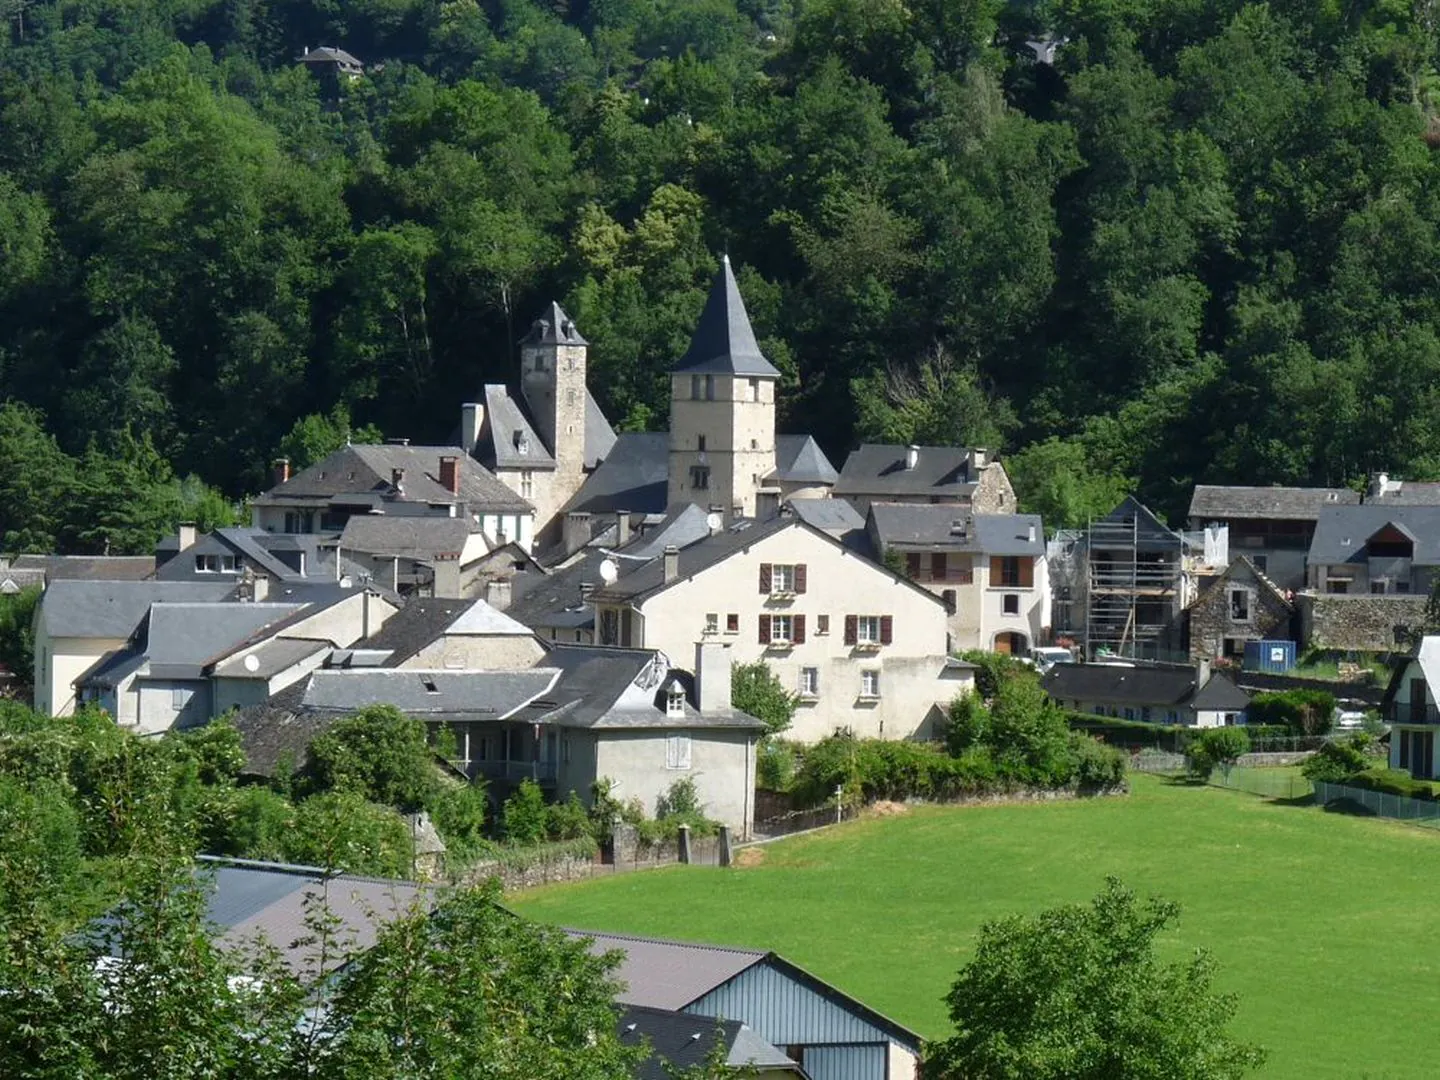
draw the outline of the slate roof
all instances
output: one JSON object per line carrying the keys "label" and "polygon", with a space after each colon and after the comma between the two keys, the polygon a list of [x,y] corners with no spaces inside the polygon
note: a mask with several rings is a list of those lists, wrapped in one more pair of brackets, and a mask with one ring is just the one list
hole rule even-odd
{"label": "slate roof", "polygon": [[425,671],[385,668],[316,671],[307,681],[301,703],[303,709],[350,713],[373,704],[391,704],[410,716],[443,715],[449,717],[496,720],[505,719],[551,689],[559,674],[558,669],[538,667],[519,671]]}
{"label": "slate roof", "polygon": [[226,655],[261,629],[275,624],[301,609],[300,605],[268,603],[215,604],[211,603],[157,603],[151,607],[145,630],[144,652],[149,662],[149,674],[155,677],[198,678],[207,663]]}
{"label": "slate roof", "polygon": [[393,556],[422,561],[461,556],[472,531],[471,523],[464,517],[419,516],[378,514],[359,514],[349,518],[340,536],[341,549],[373,555]]}
{"label": "slate roof", "polygon": [[[1128,525],[1134,519],[1137,550],[1152,551],[1171,551],[1184,546],[1184,539],[1162,522],[1152,511],[1133,496],[1127,496],[1123,501],[1100,521],[1114,525]],[[1105,543],[1097,543],[1097,549],[1106,551],[1108,540],[1106,536]]]}
{"label": "slate roof", "polygon": [[530,329],[521,340],[521,344],[545,344],[588,345],[586,341],[580,334],[574,322],[557,303],[552,301],[532,323]]}
{"label": "slate roof", "polygon": [[155,560],[153,556],[108,556],[21,554],[12,559],[11,569],[39,569],[44,571],[48,581],[73,580],[135,581],[149,579],[155,572]]}
{"label": "slate roof", "polygon": [[334,62],[344,67],[362,68],[360,61],[346,50],[334,47],[322,46],[308,50],[297,59],[305,63]]}
{"label": "slate roof", "polygon": [[1050,696],[1058,701],[1072,700],[1140,706],[1181,707],[1241,711],[1249,705],[1249,697],[1224,675],[1214,674],[1197,695],[1195,669],[1187,667],[1132,667],[1098,664],[1060,664],[1051,668],[1042,679],[1042,686]]}
{"label": "slate roof", "polygon": [[1422,505],[1429,506],[1440,505],[1440,483],[1390,480],[1383,491],[1366,496],[1365,502],[1371,504],[1400,505]]}
{"label": "slate roof", "polygon": [[355,649],[386,651],[391,654],[383,666],[395,668],[447,634],[483,634],[528,635],[532,630],[480,599],[412,598],[374,634],[354,645]]}
{"label": "slate roof", "polygon": [[234,580],[216,582],[102,581],[62,579],[51,582],[42,599],[41,606],[47,630],[52,638],[72,638],[129,639],[154,603],[217,603],[233,599],[236,584]]}
{"label": "slate roof", "polygon": [[585,431],[584,464],[586,468],[593,469],[612,452],[617,438],[616,433],[593,396],[587,387],[585,401]]}
{"label": "slate roof", "polygon": [[972,495],[978,479],[970,473],[967,449],[952,447],[920,447],[916,466],[912,469],[905,468],[907,447],[887,444],[864,444],[849,454],[832,492],[836,495],[911,495],[942,496],[959,499]]}
{"label": "slate roof", "polygon": [[743,972],[767,959],[770,954],[762,951],[625,935],[596,933],[567,929],[566,933],[575,938],[591,938],[590,951],[597,956],[618,949],[624,956],[614,976],[626,986],[615,999],[622,1004],[672,1010],[682,1009]]}
{"label": "slate roof", "polygon": [[512,597],[507,614],[533,629],[556,627],[572,628],[593,623],[593,607],[581,601],[581,585],[588,584],[598,588],[604,584],[599,571],[600,564],[607,556],[601,549],[586,550],[576,562],[545,575],[529,572],[515,575],[511,580]]}
{"label": "slate roof", "polygon": [[492,468],[528,468],[552,471],[557,463],[525,412],[504,385],[488,384],[484,387],[485,413],[482,437],[484,462]]}
{"label": "slate roof", "polygon": [[837,482],[839,474],[814,439],[808,435],[783,435],[776,436],[776,469],[763,479],[767,481],[778,481],[796,484],[833,485]]}
{"label": "slate roof", "polygon": [[1207,586],[1203,590],[1192,604],[1191,608],[1196,608],[1210,601],[1217,593],[1225,590],[1239,576],[1236,571],[1248,571],[1249,575],[1264,589],[1288,608],[1293,610],[1294,604],[1284,590],[1259,569],[1249,556],[1241,554],[1232,558],[1230,565]]}
{"label": "slate roof", "polygon": [[0,594],[14,594],[29,588],[43,587],[46,580],[46,574],[43,568],[0,568]]}
{"label": "slate roof", "polygon": [[[321,653],[330,651],[334,646],[328,641],[294,638],[275,638],[245,652],[244,656],[232,654],[215,665],[212,672],[216,677],[251,680],[267,680]],[[254,657],[254,667],[247,667],[245,662],[248,657]]]}
{"label": "slate roof", "polygon": [[[628,432],[615,435],[612,448],[565,506],[563,512],[582,511],[594,514],[611,513],[621,510],[639,513],[663,513],[667,506],[669,435],[664,432]],[[587,433],[590,426],[587,414]]]}
{"label": "slate roof", "polygon": [[864,530],[865,518],[844,498],[790,499],[786,504],[797,517],[814,527],[837,536],[845,535],[857,529]]}
{"label": "slate roof", "polygon": [[232,720],[240,735],[246,762],[243,773],[250,776],[267,777],[274,776],[284,758],[292,769],[304,768],[309,742],[343,718],[343,713],[304,711],[301,707],[309,677],[279,691],[264,702],[240,710]]}
{"label": "slate roof", "polygon": [[1440,566],[1440,506],[1394,505],[1371,503],[1358,506],[1326,508],[1320,515],[1308,554],[1308,561],[1311,566],[1367,561],[1366,544],[1368,539],[1388,524],[1394,524],[1415,537],[1413,564],[1421,566]]}
{"label": "slate roof", "polygon": [[[456,447],[386,445],[351,445],[339,449],[253,500],[256,505],[284,506],[294,501],[308,504],[325,499],[333,504],[381,506],[396,501],[450,506],[462,500],[472,513],[514,513],[534,509],[527,501],[519,497],[475,459]],[[440,457],[453,455],[459,459],[460,491],[458,498],[439,482]],[[393,469],[404,469],[403,496],[397,495],[392,484]]]}
{"label": "slate roof", "polygon": [[726,254],[715,278],[689,347],[674,369],[676,374],[718,374],[778,378],[780,373],[761,353],[728,259]]}
{"label": "slate roof", "polygon": [[1237,520],[1296,520],[1315,521],[1326,506],[1357,505],[1361,502],[1360,493],[1344,488],[1271,487],[1198,485],[1194,489],[1188,517],[1195,522]]}
{"label": "slate roof", "polygon": [[[941,549],[999,556],[1026,556],[1039,557],[1045,555],[1045,536],[1040,515],[1026,514],[956,514],[956,506],[941,504],[876,503],[871,503],[870,516],[881,543],[888,548],[923,550]],[[957,522],[963,523],[963,534],[954,532]]]}
{"label": "slate roof", "polygon": [[671,1080],[675,1070],[692,1069],[704,1065],[714,1051],[717,1038],[723,1040],[725,1064],[736,1066],[751,1066],[757,1069],[772,1070],[797,1069],[796,1063],[775,1047],[761,1038],[745,1024],[641,1006],[628,1006],[621,1015],[619,1025],[620,1043],[627,1046],[649,1045],[652,1055],[638,1065],[635,1074],[636,1080]]}

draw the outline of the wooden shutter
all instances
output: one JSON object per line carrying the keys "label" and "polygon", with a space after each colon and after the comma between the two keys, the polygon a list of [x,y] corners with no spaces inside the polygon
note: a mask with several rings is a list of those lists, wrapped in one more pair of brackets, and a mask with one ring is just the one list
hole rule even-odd
{"label": "wooden shutter", "polygon": [[858,616],[854,615],[846,615],[844,629],[844,644],[852,646],[857,644],[858,640]]}
{"label": "wooden shutter", "polygon": [[771,637],[771,617],[768,615],[760,615],[758,621],[758,642],[763,645],[770,645]]}
{"label": "wooden shutter", "polygon": [[880,618],[880,636],[882,645],[888,645],[892,643],[893,635],[893,616],[889,615],[882,615]]}
{"label": "wooden shutter", "polygon": [[804,594],[807,590],[807,565],[803,564],[796,564],[793,569],[794,591],[798,594]]}
{"label": "wooden shutter", "polygon": [[990,579],[989,583],[991,587],[995,587],[1004,584],[1004,570],[1005,558],[1001,556],[992,556],[990,560]]}
{"label": "wooden shutter", "polygon": [[1034,557],[1021,557],[1017,559],[1018,567],[1019,586],[1023,588],[1032,588],[1034,584]]}
{"label": "wooden shutter", "polygon": [[761,563],[759,569],[759,592],[763,594],[769,594],[772,590],[772,564],[766,563]]}
{"label": "wooden shutter", "polygon": [[798,614],[792,617],[792,634],[791,639],[794,644],[803,644],[805,641],[805,616],[802,614]]}

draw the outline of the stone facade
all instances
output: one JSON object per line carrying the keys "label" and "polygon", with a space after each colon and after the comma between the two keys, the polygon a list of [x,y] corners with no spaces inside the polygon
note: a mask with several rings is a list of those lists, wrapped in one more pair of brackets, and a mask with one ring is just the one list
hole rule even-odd
{"label": "stone facade", "polygon": [[737,516],[756,517],[758,495],[764,478],[776,469],[775,379],[763,376],[677,373],[672,380],[667,503],[673,505],[689,502],[705,507],[718,507],[727,523]]}
{"label": "stone facade", "polygon": [[582,342],[525,341],[521,349],[523,395],[535,422],[536,432],[551,452],[555,462],[555,470],[496,470],[501,479],[536,506],[536,532],[544,532],[552,525],[558,512],[579,489],[585,478],[587,345]]}
{"label": "stone facade", "polygon": [[1367,651],[1389,651],[1403,645],[1403,630],[1421,624],[1427,600],[1423,595],[1328,594],[1306,592],[1298,597],[1302,623],[1302,640],[1310,648]]}
{"label": "stone facade", "polygon": [[1248,559],[1242,557],[1236,559],[1227,570],[1204,591],[1188,611],[1190,623],[1190,654],[1193,660],[1243,656],[1245,642],[1253,640],[1289,639],[1293,609],[1276,587],[1260,575]]}
{"label": "stone facade", "polygon": [[976,448],[972,456],[979,468],[979,475],[970,502],[972,512],[982,514],[1013,514],[1017,512],[1018,501],[1007,473],[1001,463],[995,460],[985,460],[985,451]]}

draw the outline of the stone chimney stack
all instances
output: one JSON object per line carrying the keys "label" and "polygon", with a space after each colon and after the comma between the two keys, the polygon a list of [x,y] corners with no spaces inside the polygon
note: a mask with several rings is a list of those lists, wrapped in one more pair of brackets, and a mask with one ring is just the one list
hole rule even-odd
{"label": "stone chimney stack", "polygon": [[1196,661],[1196,685],[1197,691],[1205,685],[1210,680],[1212,672],[1211,667],[1211,660],[1207,657],[1202,657]]}
{"label": "stone chimney stack", "polygon": [[404,494],[404,485],[405,469],[397,467],[392,469],[391,484],[397,494]]}
{"label": "stone chimney stack", "polygon": [[616,547],[622,547],[629,543],[631,538],[631,524],[629,511],[619,510],[617,514],[617,532]]}
{"label": "stone chimney stack", "polygon": [[564,550],[568,553],[573,553],[583,547],[591,538],[591,513],[583,511],[573,511],[566,514],[563,526],[562,542]]}
{"label": "stone chimney stack", "polygon": [[678,578],[678,548],[674,546],[667,546],[664,550],[664,582],[669,583]]}
{"label": "stone chimney stack", "polygon": [[696,644],[695,674],[697,706],[702,714],[724,713],[732,708],[731,691],[731,665],[729,661],[729,646],[720,641],[703,641]]}

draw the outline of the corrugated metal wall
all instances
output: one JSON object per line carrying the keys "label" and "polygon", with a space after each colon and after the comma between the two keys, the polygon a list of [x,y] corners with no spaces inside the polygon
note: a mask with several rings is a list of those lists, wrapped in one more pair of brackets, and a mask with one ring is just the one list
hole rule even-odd
{"label": "corrugated metal wall", "polygon": [[832,1002],[786,973],[776,970],[768,962],[755,965],[686,1008],[685,1012],[743,1021],[773,1045],[889,1042],[886,1033],[837,1003]]}
{"label": "corrugated metal wall", "polygon": [[860,1045],[862,1046],[806,1047],[803,1056],[803,1066],[812,1080],[886,1080],[886,1048],[882,1045]]}

